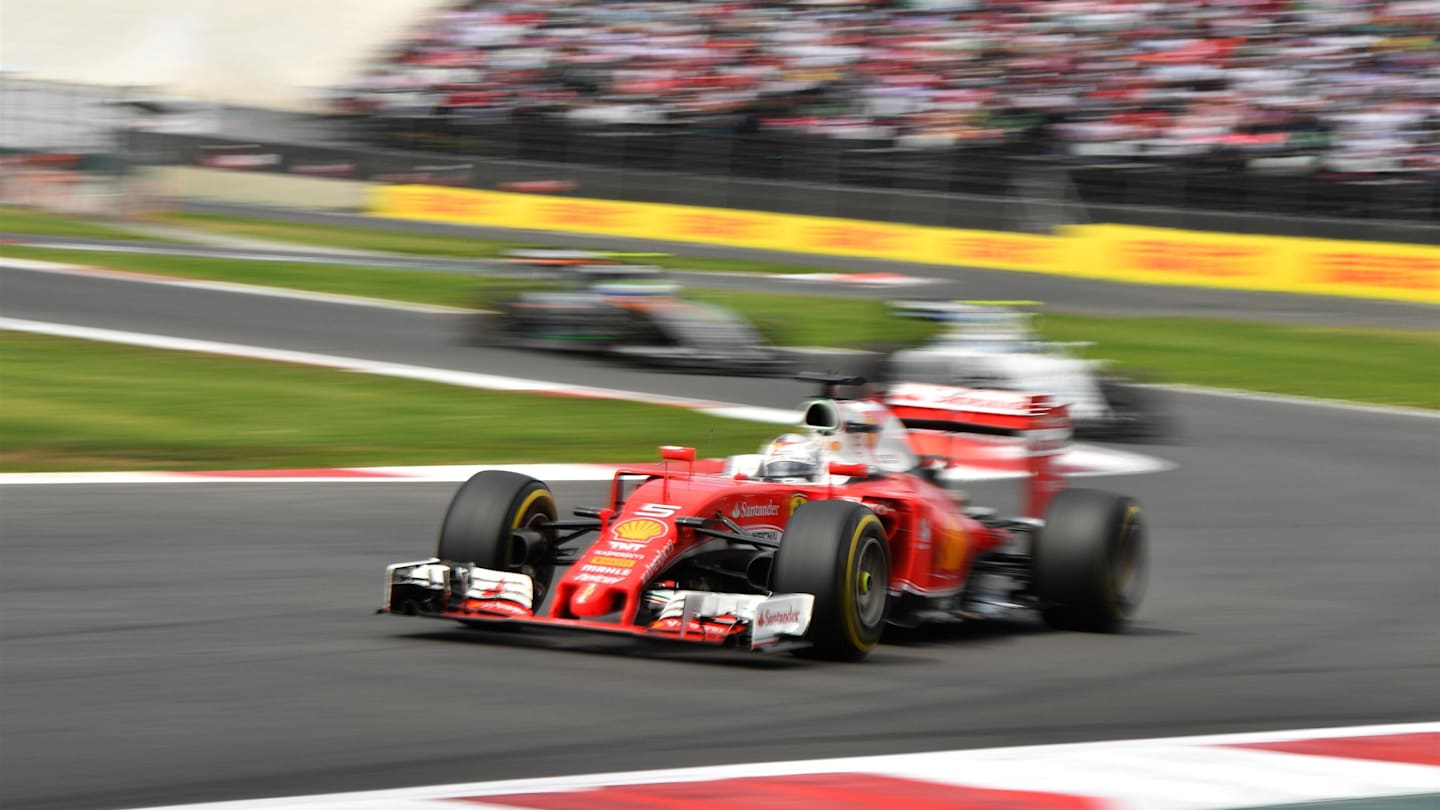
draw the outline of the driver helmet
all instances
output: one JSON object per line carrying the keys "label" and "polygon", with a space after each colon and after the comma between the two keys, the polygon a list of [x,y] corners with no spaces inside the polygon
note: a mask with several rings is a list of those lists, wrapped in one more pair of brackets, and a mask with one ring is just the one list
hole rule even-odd
{"label": "driver helmet", "polygon": [[821,451],[805,436],[789,432],[776,438],[762,452],[763,457],[759,470],[759,477],[766,480],[813,481],[818,479],[822,468]]}

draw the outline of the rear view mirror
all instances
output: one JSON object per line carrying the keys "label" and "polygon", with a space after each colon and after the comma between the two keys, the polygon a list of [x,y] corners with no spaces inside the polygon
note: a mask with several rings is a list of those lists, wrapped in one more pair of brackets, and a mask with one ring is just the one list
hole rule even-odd
{"label": "rear view mirror", "polygon": [[662,459],[669,461],[687,461],[694,462],[696,455],[696,449],[693,447],[671,446],[660,446]]}

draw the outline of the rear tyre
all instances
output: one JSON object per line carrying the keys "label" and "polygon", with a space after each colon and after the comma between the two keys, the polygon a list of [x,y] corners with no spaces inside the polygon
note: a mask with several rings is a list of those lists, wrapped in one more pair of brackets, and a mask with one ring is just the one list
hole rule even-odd
{"label": "rear tyre", "polygon": [[534,580],[537,592],[546,586],[553,567],[542,560],[527,560],[524,544],[515,542],[514,532],[521,529],[539,529],[556,518],[557,511],[553,495],[546,485],[531,477],[507,471],[485,470],[471,477],[456,493],[449,506],[440,530],[437,557],[447,562],[470,563],[482,568],[527,574]]}
{"label": "rear tyre", "polygon": [[1085,489],[1067,489],[1051,500],[1043,527],[1036,536],[1033,591],[1042,604],[1042,617],[1051,627],[1092,632],[1118,632],[1130,622],[1143,595],[1146,566],[1146,530],[1140,506],[1133,499],[1104,491]]}
{"label": "rear tyre", "polygon": [[1129,382],[1110,378],[1104,378],[1099,381],[1100,391],[1112,416],[1108,423],[1094,431],[1097,435],[1102,432],[1116,439],[1132,441],[1162,441],[1171,437],[1174,427],[1160,396],[1154,391]]}
{"label": "rear tyre", "polygon": [[878,517],[863,505],[847,501],[809,501],[798,507],[788,524],[773,563],[771,585],[775,593],[811,593],[815,598],[812,619],[807,635],[813,646],[804,653],[827,660],[856,661],[864,658],[878,643],[886,621],[890,564],[888,540]]}

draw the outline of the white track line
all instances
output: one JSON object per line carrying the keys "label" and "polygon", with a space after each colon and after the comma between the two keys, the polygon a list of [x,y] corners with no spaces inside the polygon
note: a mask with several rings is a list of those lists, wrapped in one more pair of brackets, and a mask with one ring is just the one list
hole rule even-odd
{"label": "white track line", "polygon": [[213,354],[323,367],[374,375],[402,378],[470,388],[585,398],[621,400],[685,408],[724,418],[780,424],[794,424],[799,418],[798,411],[744,405],[655,394],[417,366],[347,357],[107,329],[0,317],[0,329],[161,349]]}
{"label": "white track line", "polygon": [[177,485],[230,483],[255,484],[337,483],[342,484],[458,483],[483,470],[502,470],[516,472],[549,482],[587,482],[612,480],[619,464],[563,464],[559,463],[515,464],[492,464],[446,465],[403,467],[342,468],[303,470],[245,470],[198,472],[172,471],[19,473],[0,473],[0,486],[23,485],[71,485],[80,484]]}
{"label": "white track line", "polygon": [[1366,413],[1430,419],[1440,419],[1440,411],[1414,407],[1371,404],[1304,396],[1276,394],[1243,390],[1179,384],[1160,384],[1147,387],[1189,394],[1227,398],[1296,406],[1320,407]]}
{"label": "white track line", "polygon": [[[482,470],[493,469],[513,471],[552,483],[610,481],[621,464],[571,463],[435,465],[291,470],[165,471],[21,473],[0,473],[0,486],[35,485],[84,485],[107,484],[150,485],[227,484],[231,483],[262,484],[336,483],[343,484],[460,483]],[[1138,454],[1078,444],[1061,457],[1068,478],[1152,474],[1175,468],[1171,462]],[[942,477],[951,485],[1025,478],[1025,471],[970,464],[947,468]],[[654,460],[633,463],[654,464]]]}
{"label": "white track line", "polygon": [[[243,252],[248,248],[227,248],[232,252],[218,255],[212,251],[179,246],[161,247],[138,245],[99,245],[29,241],[19,243],[19,247],[65,250],[265,262],[352,266],[373,269],[403,269],[381,264],[366,263],[367,258],[423,261],[426,257],[417,255],[356,252],[350,253],[306,253],[303,249],[315,246],[295,245],[291,248],[299,252]],[[755,278],[862,286],[913,286],[937,283],[944,279],[885,272],[865,272],[837,273],[825,272],[786,274],[733,271],[706,271],[675,268],[673,272],[702,277]],[[61,272],[62,263],[48,262],[56,267],[55,272]],[[9,261],[8,257],[0,257],[0,261]]]}
{"label": "white track line", "polygon": [[433,314],[452,314],[473,312],[466,308],[409,303],[371,297],[315,292],[268,286],[194,279],[35,260],[0,257],[0,268],[33,272],[84,276],[119,281],[196,289],[209,291],[298,300],[320,303]]}
{"label": "white track line", "polygon": [[[709,401],[416,366],[320,354],[0,317],[0,329],[161,349],[194,352],[298,364],[472,388],[582,398],[622,400],[684,408],[718,417],[772,424],[796,425],[800,416],[798,411]],[[115,483],[206,483],[243,481],[285,483],[337,482],[462,481],[482,467],[449,466],[424,468],[354,468],[352,478],[341,474],[258,475],[249,478],[239,475],[202,476],[193,474],[154,472],[76,474],[17,474],[0,476],[0,484]],[[1154,473],[1174,468],[1170,462],[1139,454],[1087,445],[1075,445],[1063,461],[1076,468],[1070,474],[1079,477]],[[1022,478],[1022,472],[981,465],[961,465],[945,471],[946,479],[957,482]],[[553,470],[546,469],[547,480],[603,480],[611,476],[586,465],[559,465]]]}
{"label": "white track line", "polygon": [[[212,246],[191,247],[108,244],[89,244],[66,242],[21,241],[9,243],[15,247],[97,253],[113,253],[169,257],[232,260],[260,262],[349,266],[373,269],[396,269],[387,266],[366,264],[365,260],[377,255],[364,253],[304,252],[254,252],[255,248]],[[393,258],[412,258],[423,260],[422,256],[397,256]],[[322,247],[315,247],[321,252],[329,249]],[[216,250],[228,251],[217,254]]]}

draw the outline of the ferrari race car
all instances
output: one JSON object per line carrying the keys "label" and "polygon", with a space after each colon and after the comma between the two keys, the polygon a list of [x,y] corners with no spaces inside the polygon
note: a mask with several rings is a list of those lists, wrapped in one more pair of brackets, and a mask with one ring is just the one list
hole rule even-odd
{"label": "ferrari race car", "polygon": [[[892,352],[886,359],[884,371],[877,375],[891,381],[909,381],[1016,391],[1044,392],[1068,406],[1076,434],[1082,437],[1138,440],[1164,438],[1170,431],[1170,420],[1154,391],[1135,384],[1109,371],[1106,362],[1072,356],[1066,350],[1082,345],[1043,341],[1031,327],[1032,313],[993,303],[902,301],[892,305],[899,316],[943,321],[947,326],[939,336],[924,346]],[[1025,306],[1034,302],[1014,302]]]}
{"label": "ferrari race car", "polygon": [[514,253],[511,258],[536,270],[551,287],[526,292],[499,302],[495,313],[479,316],[473,338],[475,343],[600,354],[659,367],[702,372],[760,375],[789,374],[791,361],[782,350],[769,346],[751,323],[737,313],[721,307],[678,298],[679,285],[665,279],[660,268],[625,264],[613,257],[630,255],[579,251],[537,250]]}
{"label": "ferrari race car", "polygon": [[[693,447],[662,447],[662,463],[617,470],[606,503],[574,508],[574,517],[562,518],[552,491],[543,482],[509,471],[480,471],[458,489],[443,520],[436,557],[388,566],[382,612],[448,619],[471,625],[538,625],[749,650],[785,650],[830,660],[861,660],[877,645],[887,625],[914,626],[927,621],[997,618],[1034,610],[1054,627],[1111,632],[1124,628],[1140,601],[1145,569],[1145,521],[1134,499],[1098,490],[1066,488],[1054,465],[1070,434],[1065,408],[1045,396],[925,385],[896,385],[883,400],[834,397],[839,378],[828,377],[824,394],[806,404],[801,433],[780,438],[766,455],[697,461]],[[1018,433],[1027,452],[1026,515],[1003,518],[937,483],[945,460],[931,452],[954,444],[948,434],[972,426]],[[794,459],[819,459],[807,467]]]}

